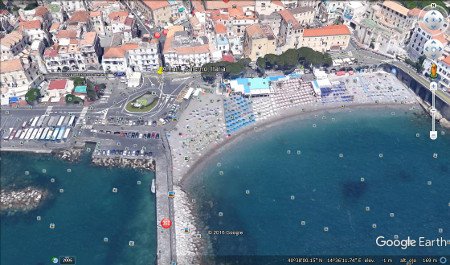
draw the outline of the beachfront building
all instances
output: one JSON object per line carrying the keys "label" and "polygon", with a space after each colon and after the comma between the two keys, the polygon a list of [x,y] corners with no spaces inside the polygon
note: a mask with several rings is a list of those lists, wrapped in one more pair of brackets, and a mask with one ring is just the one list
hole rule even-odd
{"label": "beachfront building", "polygon": [[228,84],[233,92],[240,93],[245,96],[266,96],[272,93],[270,86],[270,78],[238,78],[234,80],[230,80]]}
{"label": "beachfront building", "polygon": [[19,32],[17,31],[13,31],[4,37],[0,39],[0,46],[1,56],[0,61],[9,60],[14,58],[18,55],[23,51],[25,47],[27,42],[25,37]]}
{"label": "beachfront building", "polygon": [[102,60],[102,67],[104,71],[111,72],[121,72],[125,73],[129,66],[129,62],[127,54],[128,51],[134,49],[138,49],[139,45],[135,43],[130,43],[122,45],[106,48]]}
{"label": "beachfront building", "polygon": [[438,30],[431,30],[425,25],[421,22],[415,24],[416,25],[406,48],[408,55],[411,59],[411,60],[416,61],[420,56],[424,55],[424,45],[428,40],[433,39],[440,41],[444,47],[447,45],[448,41],[445,36],[444,33]]}
{"label": "beachfront building", "polygon": [[446,57],[439,61],[437,65],[438,67],[439,85],[441,89],[446,91],[449,92],[450,92],[450,56],[446,56]]}
{"label": "beachfront building", "polygon": [[347,48],[350,40],[351,34],[350,29],[345,25],[332,25],[319,28],[304,29],[303,33],[302,42],[301,42],[303,47],[309,47],[317,51],[324,52],[331,50],[342,50]]}
{"label": "beachfront building", "polygon": [[166,66],[174,67],[201,66],[206,63],[211,62],[211,54],[207,38],[193,38],[186,32],[182,26],[174,26],[169,29],[164,46],[163,51],[164,62]]}
{"label": "beachfront building", "polygon": [[245,57],[250,58],[254,63],[259,57],[263,57],[267,54],[274,54],[276,51],[276,40],[272,30],[269,25],[254,24],[246,28],[246,31],[244,39],[244,53]]}
{"label": "beachfront building", "polygon": [[28,62],[21,59],[14,59],[10,60],[5,60],[0,63],[0,79],[1,101],[1,105],[9,105],[11,98],[21,99],[24,100],[25,93],[32,87],[36,87],[42,82],[43,78],[38,72],[36,67]]}
{"label": "beachfront building", "polygon": [[155,39],[151,39],[148,34],[144,34],[142,40],[137,41],[138,47],[135,49],[128,49],[127,55],[129,62],[129,66],[135,71],[143,72],[144,71],[152,71],[158,69],[160,65],[159,40]]}

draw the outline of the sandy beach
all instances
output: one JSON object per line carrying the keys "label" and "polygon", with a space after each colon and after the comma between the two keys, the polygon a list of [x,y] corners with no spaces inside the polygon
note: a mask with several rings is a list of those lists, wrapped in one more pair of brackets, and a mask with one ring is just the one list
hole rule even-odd
{"label": "sandy beach", "polygon": [[[175,204],[176,211],[175,218],[175,223],[177,238],[177,250],[179,258],[179,264],[197,264],[195,253],[204,253],[210,245],[204,235],[200,236],[198,227],[199,221],[195,217],[195,211],[192,200],[186,193],[186,188],[191,176],[201,169],[212,158],[220,154],[225,150],[234,146],[252,135],[255,131],[259,132],[268,128],[293,120],[300,120],[324,113],[330,114],[340,112],[363,111],[367,109],[387,109],[419,112],[423,110],[421,106],[417,101],[416,95],[398,80],[397,86],[401,88],[400,96],[405,99],[401,101],[395,100],[387,94],[372,101],[366,94],[359,91],[351,91],[356,95],[361,97],[351,102],[329,102],[325,103],[318,101],[302,105],[298,104],[292,107],[281,108],[276,105],[270,108],[271,115],[265,115],[255,123],[241,129],[230,136],[226,134],[224,115],[223,99],[227,97],[226,95],[209,94],[202,94],[199,99],[192,99],[189,105],[183,113],[175,130],[170,133],[169,140],[172,150],[174,181],[176,193]],[[188,228],[189,232],[184,232],[183,228]]]}

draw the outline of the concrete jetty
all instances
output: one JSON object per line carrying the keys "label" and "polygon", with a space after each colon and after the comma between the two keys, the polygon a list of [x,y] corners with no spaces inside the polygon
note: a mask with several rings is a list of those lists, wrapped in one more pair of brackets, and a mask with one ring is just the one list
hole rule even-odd
{"label": "concrete jetty", "polygon": [[[158,146],[159,151],[157,151],[155,176],[156,180],[156,210],[157,232],[157,264],[176,264],[176,246],[174,214],[173,199],[168,198],[168,192],[173,190],[173,184],[171,160],[169,147],[166,136],[162,134],[162,144]],[[165,229],[159,224],[163,218],[168,218],[172,221],[172,225],[169,229]]]}

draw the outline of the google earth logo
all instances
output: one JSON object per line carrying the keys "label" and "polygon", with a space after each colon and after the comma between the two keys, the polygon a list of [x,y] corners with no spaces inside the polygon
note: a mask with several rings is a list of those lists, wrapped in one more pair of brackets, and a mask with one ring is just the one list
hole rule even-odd
{"label": "google earth logo", "polygon": [[57,257],[53,257],[52,256],[51,261],[53,264],[57,264],[59,261]]}

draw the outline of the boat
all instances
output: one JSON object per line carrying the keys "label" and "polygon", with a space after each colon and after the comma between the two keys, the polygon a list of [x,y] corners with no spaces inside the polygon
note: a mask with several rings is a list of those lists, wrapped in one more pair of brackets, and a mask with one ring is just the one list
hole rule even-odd
{"label": "boat", "polygon": [[152,179],[151,190],[151,192],[155,194],[156,190],[155,183],[155,179]]}

